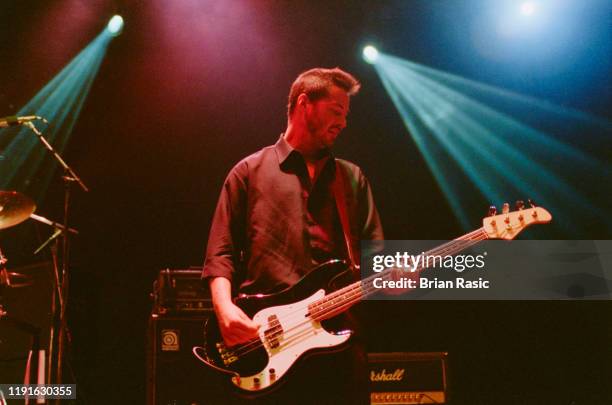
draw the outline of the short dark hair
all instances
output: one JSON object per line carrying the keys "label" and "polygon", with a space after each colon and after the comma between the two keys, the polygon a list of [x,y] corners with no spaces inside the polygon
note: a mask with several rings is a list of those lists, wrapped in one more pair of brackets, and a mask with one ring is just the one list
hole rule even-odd
{"label": "short dark hair", "polygon": [[299,95],[305,93],[311,101],[315,101],[329,95],[329,90],[332,86],[336,86],[346,91],[349,96],[356,94],[359,90],[361,85],[355,77],[337,67],[332,69],[322,68],[316,68],[308,70],[300,74],[293,83],[290,90],[288,102],[288,117],[294,111]]}

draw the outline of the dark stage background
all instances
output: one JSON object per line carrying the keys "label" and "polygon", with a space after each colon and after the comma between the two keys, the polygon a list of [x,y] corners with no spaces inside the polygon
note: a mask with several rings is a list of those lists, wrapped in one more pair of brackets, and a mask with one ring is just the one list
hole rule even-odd
{"label": "dark stage background", "polygon": [[[149,295],[158,270],[201,264],[211,217],[225,174],[240,158],[275,141],[286,126],[285,107],[289,85],[300,72],[313,66],[339,66],[355,74],[364,83],[361,93],[352,101],[349,125],[338,141],[337,155],[358,163],[370,178],[388,239],[449,239],[464,233],[372,67],[361,60],[361,49],[369,40],[381,44],[385,52],[443,70],[581,110],[610,119],[610,1],[582,1],[575,11],[585,30],[572,44],[576,58],[562,67],[485,58],[472,46],[468,25],[487,1],[192,1],[28,0],[1,2],[0,15],[0,115],[12,115],[102,30],[112,14],[121,13],[126,22],[123,34],[112,41],[64,155],[93,191],[73,193],[72,223],[82,232],[72,245],[72,292],[68,317],[73,336],[71,362],[84,403],[144,403],[145,387],[145,329],[151,306]],[[612,306],[607,302],[370,302],[364,311],[369,325],[368,344],[371,351],[446,351],[450,352],[451,392],[456,404],[611,404]],[[48,230],[29,221],[1,233],[0,240],[13,268],[37,261],[30,253]],[[57,174],[37,212],[52,218],[61,218],[62,190]],[[476,228],[489,203],[482,200],[469,215]],[[587,198],[610,199],[606,184]],[[601,229],[587,238],[609,240],[611,235]],[[541,237],[553,240],[559,236],[553,228]]]}

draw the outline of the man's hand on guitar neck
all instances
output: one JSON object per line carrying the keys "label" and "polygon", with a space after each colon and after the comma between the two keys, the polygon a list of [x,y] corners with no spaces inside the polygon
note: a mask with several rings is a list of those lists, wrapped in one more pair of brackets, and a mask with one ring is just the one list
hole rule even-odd
{"label": "man's hand on guitar neck", "polygon": [[218,319],[220,330],[226,345],[229,347],[245,342],[258,337],[258,332],[260,325],[254,322],[237,306],[233,302],[231,298],[231,284],[229,280],[223,277],[217,277],[210,280],[210,286],[214,309]]}

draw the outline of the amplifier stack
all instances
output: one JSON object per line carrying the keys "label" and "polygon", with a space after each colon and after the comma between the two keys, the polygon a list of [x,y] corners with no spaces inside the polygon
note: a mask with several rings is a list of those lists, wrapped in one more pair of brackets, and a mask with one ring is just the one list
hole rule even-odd
{"label": "amplifier stack", "polygon": [[[154,285],[153,299],[154,303],[148,329],[147,372],[147,404],[152,405],[183,405],[226,404],[231,397],[229,380],[226,375],[215,372],[201,364],[192,353],[192,348],[203,344],[203,324],[213,312],[209,293],[201,279],[201,267],[182,270],[162,270]],[[368,369],[370,385],[370,397],[372,405],[427,404],[448,404],[447,383],[447,353],[440,352],[426,353],[402,353],[368,353]]]}
{"label": "amplifier stack", "polygon": [[147,405],[198,405],[223,403],[219,389],[223,381],[219,381],[221,377],[202,365],[192,353],[192,347],[202,345],[203,324],[212,312],[210,297],[201,279],[201,267],[182,270],[162,270],[154,284],[153,301],[153,310],[149,319],[147,343]]}

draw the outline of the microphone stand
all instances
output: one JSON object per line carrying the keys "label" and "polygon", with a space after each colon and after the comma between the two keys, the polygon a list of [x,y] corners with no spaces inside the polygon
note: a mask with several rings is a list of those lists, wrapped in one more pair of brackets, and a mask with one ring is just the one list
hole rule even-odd
{"label": "microphone stand", "polygon": [[[57,160],[64,170],[63,180],[65,185],[64,192],[64,217],[62,235],[62,253],[61,280],[55,281],[62,284],[56,286],[59,293],[58,301],[59,303],[59,315],[57,307],[54,311],[54,326],[52,326],[51,335],[56,325],[59,325],[59,330],[57,342],[57,363],[55,381],[52,380],[49,374],[49,382],[58,384],[62,382],[62,370],[64,353],[65,337],[70,344],[71,340],[65,317],[68,299],[69,285],[69,275],[68,271],[69,253],[69,232],[65,231],[70,229],[68,223],[71,186],[72,183],[77,183],[83,191],[88,192],[89,189],[74,171],[53,148],[38,129],[34,125],[31,121],[23,122],[23,125],[29,127],[39,139],[44,146],[53,156]],[[49,363],[53,362],[53,348],[49,347]],[[55,299],[53,305],[55,308]]]}

